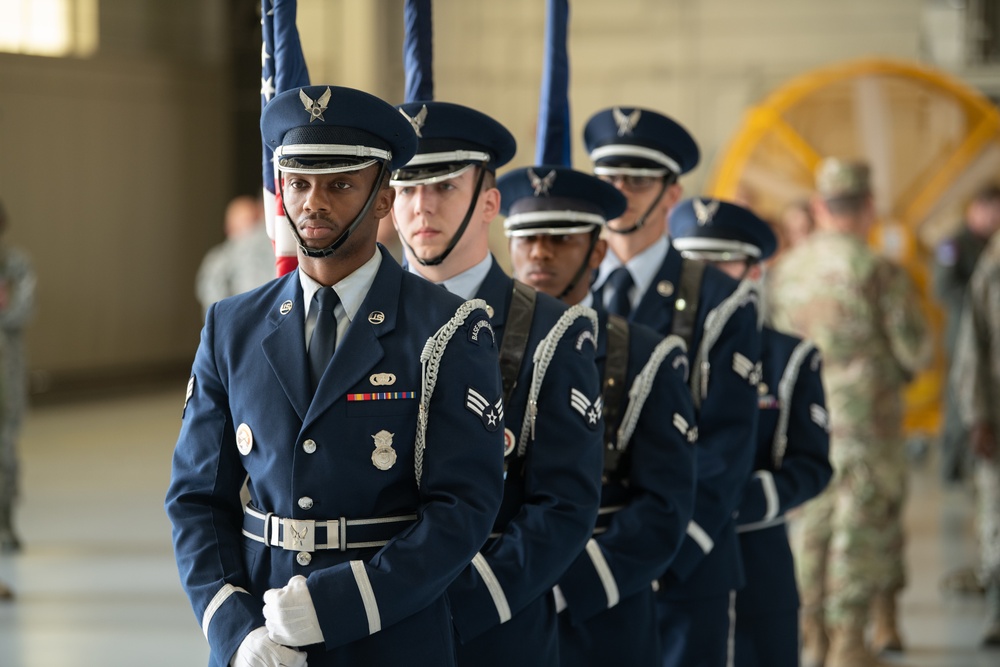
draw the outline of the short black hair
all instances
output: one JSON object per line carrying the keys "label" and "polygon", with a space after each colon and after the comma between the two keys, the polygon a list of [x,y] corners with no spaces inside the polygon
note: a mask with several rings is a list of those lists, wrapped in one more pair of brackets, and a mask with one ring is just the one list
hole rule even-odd
{"label": "short black hair", "polygon": [[972,201],[978,203],[991,203],[1000,201],[1000,186],[995,183],[991,183],[978,189],[975,194]]}

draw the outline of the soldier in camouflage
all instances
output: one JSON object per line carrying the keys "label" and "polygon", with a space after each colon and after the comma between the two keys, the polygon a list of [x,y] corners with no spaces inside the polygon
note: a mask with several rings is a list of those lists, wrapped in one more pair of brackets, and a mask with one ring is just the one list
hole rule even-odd
{"label": "soldier in camouflage", "polygon": [[895,595],[904,585],[901,514],[906,478],[902,428],[902,387],[931,359],[931,340],[912,285],[905,272],[871,250],[864,239],[875,218],[867,165],[827,158],[819,167],[814,205],[818,231],[778,262],[769,284],[774,326],[813,340],[824,356],[823,376],[831,427],[830,458],[836,473],[826,492],[804,506],[794,547],[802,599],[803,664],[831,667],[862,667],[879,664],[863,641],[870,608],[875,616],[874,650],[900,643],[895,627]]}
{"label": "soldier in camouflage", "polygon": [[[979,190],[968,205],[961,229],[954,235],[939,244],[935,252],[934,275],[934,292],[948,314],[944,340],[948,363],[953,363],[957,336],[970,279],[980,256],[993,234],[1000,228],[1000,187],[991,184]],[[971,454],[968,450],[968,434],[962,423],[956,393],[946,391],[944,420],[940,439],[942,476],[945,482],[962,482],[971,468]]]}
{"label": "soldier in camouflage", "polygon": [[970,439],[975,460],[975,480],[978,493],[978,524],[981,552],[980,581],[986,590],[987,598],[988,628],[982,642],[988,646],[1000,646],[1000,443],[997,436],[1000,432],[1000,335],[1000,235],[995,235],[981,256],[970,281],[968,297],[957,339],[952,374],[952,386],[957,396],[963,421],[970,431]]}
{"label": "soldier in camouflage", "polygon": [[[19,466],[17,452],[17,442],[27,403],[27,393],[23,330],[33,311],[36,278],[29,258],[19,249],[0,241],[0,375],[4,389],[0,407],[3,413],[0,423],[0,552],[15,552],[21,548],[13,523],[13,507],[18,496]],[[7,216],[0,202],[0,238],[7,229]]]}

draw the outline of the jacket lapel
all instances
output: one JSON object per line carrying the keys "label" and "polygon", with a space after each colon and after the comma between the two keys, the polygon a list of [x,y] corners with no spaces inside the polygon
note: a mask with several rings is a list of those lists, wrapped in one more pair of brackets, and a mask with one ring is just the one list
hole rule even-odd
{"label": "jacket lapel", "polygon": [[[303,299],[297,271],[293,271],[285,276],[283,285],[267,314],[268,319],[275,328],[264,337],[261,344],[262,350],[281,386],[300,419],[304,419],[309,407],[310,400],[309,373],[305,348],[304,319]],[[284,304],[290,304],[291,308]]]}
{"label": "jacket lapel", "polygon": [[[630,321],[638,322],[661,332],[669,332],[674,314],[674,305],[680,281],[681,259],[680,253],[670,244],[665,259],[661,264],[653,282],[642,296],[638,305],[629,317]],[[671,288],[666,296],[660,292],[659,285],[670,282]]]}
{"label": "jacket lapel", "polygon": [[498,348],[502,342],[503,332],[506,317],[513,291],[513,279],[506,274],[494,257],[491,267],[486,277],[476,293],[476,297],[484,300],[493,310],[490,318],[496,337]]}

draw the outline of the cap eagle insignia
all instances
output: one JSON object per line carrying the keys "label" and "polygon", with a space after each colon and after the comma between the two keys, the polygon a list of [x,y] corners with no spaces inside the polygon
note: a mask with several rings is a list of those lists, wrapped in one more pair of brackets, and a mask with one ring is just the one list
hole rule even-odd
{"label": "cap eagle insignia", "polygon": [[694,211],[700,227],[710,223],[720,206],[719,200],[710,200],[708,204],[697,198],[693,200]]}
{"label": "cap eagle insignia", "polygon": [[549,196],[549,190],[553,185],[557,175],[555,170],[550,171],[545,177],[541,178],[533,171],[529,169],[527,175],[534,191],[534,196]]}
{"label": "cap eagle insignia", "polygon": [[418,138],[422,138],[422,129],[427,119],[428,111],[426,105],[423,105],[418,113],[411,117],[402,109],[399,111],[410,124]]}
{"label": "cap eagle insignia", "polygon": [[300,99],[304,106],[305,111],[310,114],[310,123],[318,119],[325,122],[323,114],[327,109],[332,94],[331,90],[328,86],[326,90],[317,100],[313,100],[301,89],[299,94]]}
{"label": "cap eagle insignia", "polygon": [[620,108],[614,107],[612,110],[613,117],[618,129],[617,133],[619,137],[623,137],[627,135],[631,135],[641,116],[641,109],[634,109],[630,114],[626,115]]}

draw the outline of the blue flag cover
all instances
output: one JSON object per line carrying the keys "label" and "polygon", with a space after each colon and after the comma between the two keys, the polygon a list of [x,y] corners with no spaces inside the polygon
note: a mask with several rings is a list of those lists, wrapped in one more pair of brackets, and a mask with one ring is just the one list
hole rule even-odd
{"label": "blue flag cover", "polygon": [[[262,110],[276,94],[309,84],[309,76],[296,26],[297,0],[262,0],[262,44],[261,106]],[[286,217],[276,195],[276,183],[272,152],[265,143],[263,149],[262,176],[264,192],[265,215],[268,233],[274,243],[275,249],[277,275],[282,275],[297,268],[296,243],[288,227]]]}
{"label": "blue flag cover", "polygon": [[535,164],[571,166],[571,134],[568,92],[569,82],[569,69],[567,49],[568,22],[569,18],[568,0],[548,0],[543,71],[537,127]]}
{"label": "blue flag cover", "polygon": [[403,50],[405,77],[405,86],[404,103],[419,101],[430,101],[434,99],[433,62],[433,36],[431,0],[406,0],[404,7],[404,16],[405,32]]}

